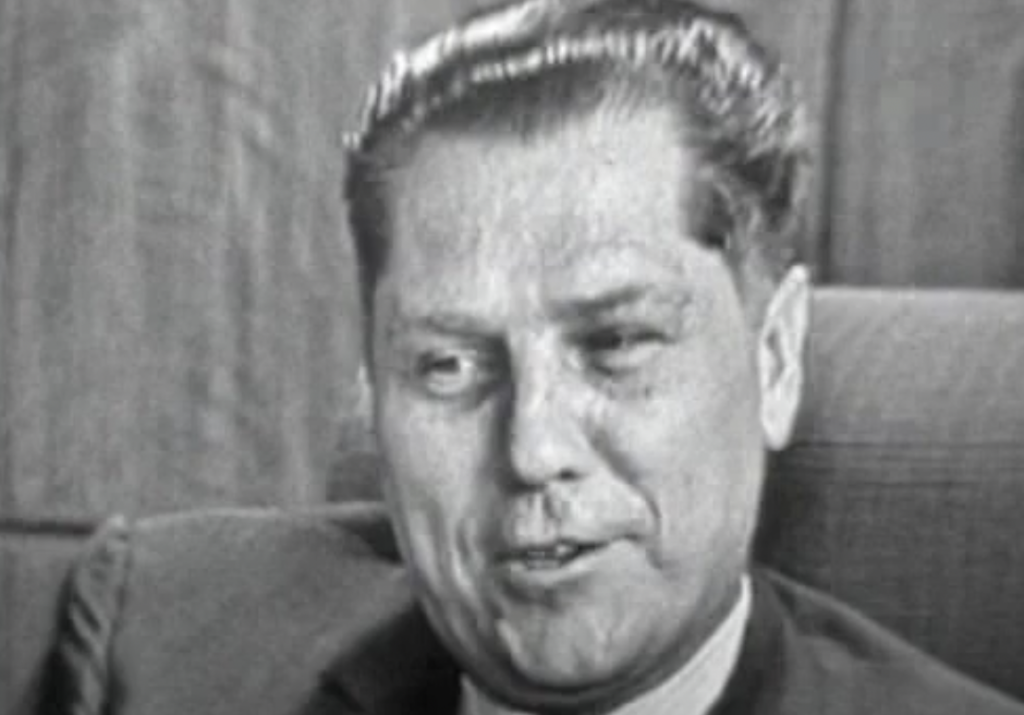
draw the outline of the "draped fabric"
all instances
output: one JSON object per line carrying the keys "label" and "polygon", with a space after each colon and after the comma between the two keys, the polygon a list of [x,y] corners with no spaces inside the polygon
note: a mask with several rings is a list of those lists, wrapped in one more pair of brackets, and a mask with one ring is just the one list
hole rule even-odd
{"label": "draped fabric", "polygon": [[[367,435],[359,408],[360,319],[340,191],[340,136],[354,121],[364,86],[392,50],[483,0],[0,0],[0,615],[0,712],[24,691],[40,656],[62,572],[83,535],[115,511],[137,516],[206,505],[303,505],[353,490],[330,475],[338,462],[366,461]],[[839,0],[715,0],[714,4],[737,10],[792,63],[816,116],[822,165],[812,192],[804,253],[824,283],[1020,287],[1024,282],[1022,83],[1024,5],[1003,0],[856,3]]]}

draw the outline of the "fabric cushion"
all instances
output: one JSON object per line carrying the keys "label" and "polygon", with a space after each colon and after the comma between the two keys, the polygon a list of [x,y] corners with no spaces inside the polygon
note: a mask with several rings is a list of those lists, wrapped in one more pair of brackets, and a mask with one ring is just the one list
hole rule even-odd
{"label": "fabric cushion", "polygon": [[817,292],[808,361],[809,389],[792,446],[772,464],[758,549],[759,557],[795,578],[835,594],[962,670],[1024,699],[1024,294],[976,292],[833,289]]}

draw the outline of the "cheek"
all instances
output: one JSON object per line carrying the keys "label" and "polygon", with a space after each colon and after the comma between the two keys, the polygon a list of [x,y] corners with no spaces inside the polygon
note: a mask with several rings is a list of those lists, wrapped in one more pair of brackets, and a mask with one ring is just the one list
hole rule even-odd
{"label": "cheek", "polygon": [[399,399],[391,399],[386,393],[377,406],[377,431],[381,452],[385,457],[384,496],[397,531],[404,556],[421,580],[428,582],[429,591],[465,591],[478,561],[478,550],[481,504],[486,495],[480,491],[486,483],[477,467],[482,459],[471,429],[440,419],[421,407]]}
{"label": "cheek", "polygon": [[679,557],[681,551],[696,552],[723,538],[736,541],[747,532],[756,504],[763,459],[759,428],[756,375],[742,357],[744,353],[709,350],[703,355],[693,354],[670,358],[638,399],[620,403],[606,409],[602,435],[603,447],[614,472],[644,498],[657,522],[659,554],[668,559]]}

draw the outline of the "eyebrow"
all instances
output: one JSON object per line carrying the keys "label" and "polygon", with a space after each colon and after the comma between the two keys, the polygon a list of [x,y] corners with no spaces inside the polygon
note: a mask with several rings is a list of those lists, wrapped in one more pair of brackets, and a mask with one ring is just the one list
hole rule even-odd
{"label": "eyebrow", "polygon": [[470,337],[478,337],[482,335],[489,335],[495,332],[493,326],[481,319],[467,314],[451,312],[439,312],[433,313],[393,314],[389,321],[388,332],[390,336],[412,332],[421,332]]}
{"label": "eyebrow", "polygon": [[643,303],[652,303],[676,309],[681,309],[691,302],[691,295],[685,291],[668,291],[663,288],[644,284],[632,284],[623,286],[588,296],[571,297],[554,301],[554,314],[561,319],[592,318]]}
{"label": "eyebrow", "polygon": [[[631,284],[592,294],[559,298],[552,301],[552,314],[560,322],[574,322],[596,318],[641,304],[651,303],[680,311],[692,302],[692,296],[684,290],[669,291],[664,288],[647,284]],[[389,337],[419,332],[480,339],[493,336],[501,330],[486,319],[465,313],[445,311],[433,312],[414,311],[409,313],[397,312],[392,315],[387,330]]]}

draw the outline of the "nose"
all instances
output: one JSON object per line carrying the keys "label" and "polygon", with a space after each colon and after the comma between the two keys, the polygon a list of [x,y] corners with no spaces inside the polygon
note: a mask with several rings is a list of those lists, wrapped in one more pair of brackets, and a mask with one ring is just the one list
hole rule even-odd
{"label": "nose", "polygon": [[552,481],[574,480],[584,476],[588,470],[588,441],[578,397],[570,383],[549,366],[537,365],[518,371],[511,392],[507,423],[507,446],[512,476],[519,484],[530,487],[540,487]]}

